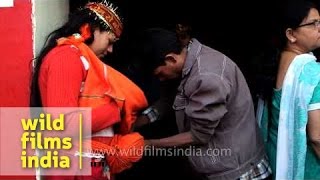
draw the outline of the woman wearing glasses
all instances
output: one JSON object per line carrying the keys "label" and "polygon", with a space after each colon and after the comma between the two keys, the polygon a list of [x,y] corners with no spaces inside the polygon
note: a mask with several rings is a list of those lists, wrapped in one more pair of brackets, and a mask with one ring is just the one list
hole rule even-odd
{"label": "woman wearing glasses", "polygon": [[269,78],[273,87],[265,87],[262,97],[265,101],[264,106],[259,106],[258,109],[263,107],[263,111],[260,122],[263,133],[267,151],[273,171],[273,175],[275,179],[316,179],[320,177],[320,75],[320,64],[316,63],[316,58],[311,52],[320,46],[320,17],[319,12],[314,5],[309,2],[302,1],[300,2],[290,3],[285,12],[282,24],[282,46],[278,58],[277,68],[275,69],[273,78]]}

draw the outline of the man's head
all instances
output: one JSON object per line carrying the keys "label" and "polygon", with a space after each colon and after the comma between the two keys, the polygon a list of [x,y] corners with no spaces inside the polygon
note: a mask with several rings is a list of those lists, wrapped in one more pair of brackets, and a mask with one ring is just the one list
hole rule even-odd
{"label": "man's head", "polygon": [[173,79],[178,78],[181,76],[182,71],[186,57],[186,50],[185,50],[174,32],[159,28],[152,28],[144,31],[142,37],[139,41],[142,42],[138,53],[141,53],[146,67],[149,71],[150,70],[161,80]]}

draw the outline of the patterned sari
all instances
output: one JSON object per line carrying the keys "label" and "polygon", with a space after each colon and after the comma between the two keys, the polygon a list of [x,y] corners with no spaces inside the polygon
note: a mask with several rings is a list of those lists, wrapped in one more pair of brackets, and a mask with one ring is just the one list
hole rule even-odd
{"label": "patterned sari", "polygon": [[[290,65],[287,72],[283,83],[281,95],[279,121],[276,144],[276,148],[272,150],[268,149],[269,146],[267,144],[267,150],[272,155],[276,156],[276,179],[314,179],[320,177],[320,161],[316,156],[311,147],[307,142],[308,140],[306,132],[306,128],[308,120],[308,111],[311,110],[320,109],[320,103],[310,105],[310,102],[313,96],[314,90],[320,81],[320,65],[315,60],[317,59],[311,54],[297,55]],[[268,144],[270,133],[269,125],[268,110],[266,106],[262,107],[263,103],[260,102],[257,112],[261,112],[257,115],[262,130],[265,142]],[[263,110],[261,111],[261,106]]]}

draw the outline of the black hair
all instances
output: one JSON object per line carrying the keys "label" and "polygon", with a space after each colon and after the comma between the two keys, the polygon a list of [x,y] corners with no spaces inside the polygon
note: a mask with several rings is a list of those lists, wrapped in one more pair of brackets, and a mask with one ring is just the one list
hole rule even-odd
{"label": "black hair", "polygon": [[315,4],[310,1],[304,0],[295,0],[293,1],[289,1],[287,5],[284,9],[283,12],[281,20],[280,18],[279,35],[279,49],[282,50],[285,48],[287,42],[286,33],[286,29],[291,28],[294,30],[298,28],[302,21],[308,16],[310,9],[315,8],[317,8]]}
{"label": "black hair", "polygon": [[44,46],[40,52],[37,58],[35,58],[35,64],[32,77],[31,84],[30,107],[42,107],[42,103],[41,98],[40,91],[38,83],[38,79],[40,68],[46,55],[57,45],[57,39],[70,36],[76,33],[80,33],[80,27],[88,22],[92,36],[84,42],[88,45],[92,43],[94,39],[93,33],[95,29],[99,28],[101,30],[109,31],[111,29],[105,25],[103,21],[98,18],[91,10],[85,8],[83,9],[79,9],[75,13],[71,14],[68,21],[64,25],[50,33],[47,38]]}
{"label": "black hair", "polygon": [[139,41],[136,45],[134,53],[136,54],[135,58],[138,59],[144,68],[149,73],[151,72],[159,66],[165,64],[165,56],[170,53],[180,54],[183,48],[183,47],[178,38],[176,33],[162,28],[150,28],[144,31],[143,31],[136,41]]}

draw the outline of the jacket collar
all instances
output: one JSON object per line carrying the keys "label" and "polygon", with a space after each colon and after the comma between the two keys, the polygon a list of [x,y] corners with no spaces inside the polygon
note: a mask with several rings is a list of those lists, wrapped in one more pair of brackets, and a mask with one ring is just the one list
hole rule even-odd
{"label": "jacket collar", "polygon": [[186,61],[185,62],[182,72],[182,78],[189,74],[192,67],[196,61],[201,49],[202,44],[196,39],[194,38],[192,38],[188,46],[187,53]]}

